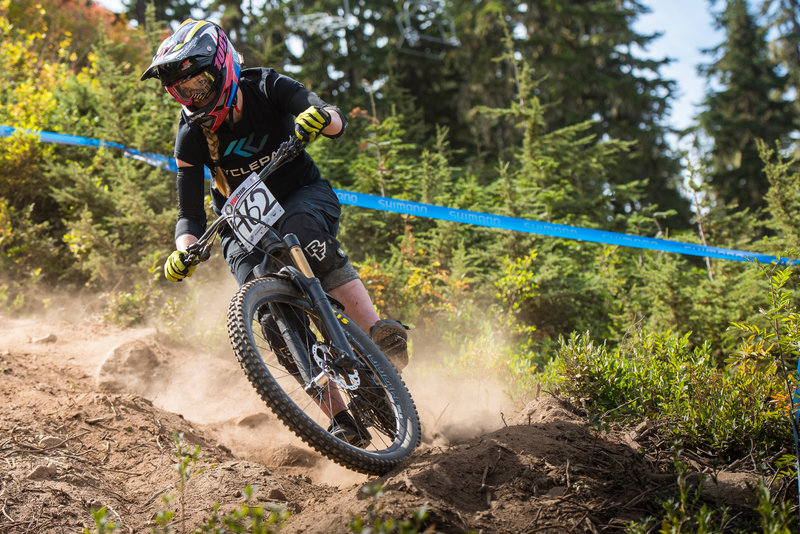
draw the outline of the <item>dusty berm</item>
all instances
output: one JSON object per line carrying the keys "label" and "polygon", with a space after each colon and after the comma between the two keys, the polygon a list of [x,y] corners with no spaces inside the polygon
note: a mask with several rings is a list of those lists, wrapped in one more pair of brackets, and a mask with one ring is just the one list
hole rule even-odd
{"label": "dusty berm", "polygon": [[[405,466],[381,478],[370,478],[345,470],[314,453],[281,426],[256,396],[229,351],[206,354],[174,346],[149,329],[121,330],[96,321],[50,321],[4,318],[0,327],[0,426],[0,481],[0,533],[75,532],[94,527],[91,511],[105,505],[108,518],[122,525],[121,532],[145,532],[164,505],[162,497],[176,495],[175,434],[182,434],[186,447],[200,446],[202,471],[188,482],[185,497],[186,524],[193,529],[218,502],[222,514],[240,505],[245,486],[254,486],[258,503],[282,505],[292,513],[283,532],[349,532],[348,521],[368,510],[401,518],[426,505],[429,517],[426,525],[440,532],[579,532],[624,531],[626,524],[660,512],[655,498],[674,489],[674,477],[658,474],[664,464],[641,452],[638,441],[647,431],[601,431],[589,427],[572,406],[552,397],[542,397],[515,411],[512,402],[487,393],[486,384],[458,384],[452,395],[430,384],[458,379],[431,377],[420,358],[403,373],[423,417],[425,441]],[[730,480],[737,493],[724,496],[746,504],[753,499],[743,479]],[[385,490],[378,499],[366,497],[363,488],[380,484]]]}

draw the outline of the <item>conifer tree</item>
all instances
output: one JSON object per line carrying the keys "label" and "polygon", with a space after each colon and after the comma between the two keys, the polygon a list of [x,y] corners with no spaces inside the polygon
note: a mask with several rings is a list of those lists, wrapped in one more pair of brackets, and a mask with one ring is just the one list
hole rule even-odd
{"label": "conifer tree", "polygon": [[722,10],[715,14],[716,25],[726,33],[725,41],[707,52],[713,56],[713,62],[702,67],[701,72],[720,85],[720,90],[710,89],[703,102],[704,109],[699,116],[699,124],[712,141],[709,157],[710,181],[719,200],[755,210],[762,208],[769,185],[757,147],[757,141],[787,143],[789,134],[797,127],[797,116],[790,101],[786,99],[787,77],[779,71],[776,64],[770,57],[764,29],[750,12],[746,0],[728,0]]}
{"label": "conifer tree", "polygon": [[271,67],[282,73],[286,73],[286,66],[292,63],[293,58],[287,45],[291,37],[291,33],[286,24],[287,10],[275,9],[272,1],[259,6],[249,2],[243,4],[244,10],[242,16],[244,23],[242,30],[238,32],[232,38],[237,51],[243,56],[243,67]]}
{"label": "conifer tree", "polygon": [[[469,8],[469,2],[458,2],[457,29],[468,37],[462,39],[464,55],[459,57],[460,49],[454,52],[471,90],[462,94],[470,95],[473,105],[495,106],[515,96],[513,68],[494,59],[502,54],[504,28],[511,29],[517,54],[526,59],[541,82],[536,95],[548,107],[545,117],[550,128],[565,127],[589,120],[595,121],[591,129],[598,139],[611,138],[634,142],[628,156],[619,161],[608,177],[610,186],[647,180],[645,198],[665,210],[674,209],[679,215],[671,224],[684,227],[689,218],[688,204],[679,192],[680,173],[677,158],[671,153],[665,138],[668,131],[663,118],[669,108],[674,82],[664,79],[658,71],[669,59],[646,60],[641,49],[658,36],[638,34],[632,27],[635,19],[647,9],[638,1],[602,1],[552,0],[530,4],[509,0],[505,2],[481,2],[476,9]],[[505,146],[518,144],[519,132],[505,129],[502,140],[493,139]],[[637,207],[614,201],[615,213],[628,213]]]}
{"label": "conifer tree", "polygon": [[196,6],[192,0],[124,0],[123,3],[126,9],[126,13],[132,20],[136,20],[141,27],[145,27],[148,23],[146,12],[148,6],[154,6],[156,20],[171,23],[179,23],[192,16],[192,11]]}
{"label": "conifer tree", "polygon": [[247,36],[247,30],[245,7],[245,3],[239,0],[214,0],[208,9],[212,12],[216,12],[218,18],[216,19],[223,28],[230,39],[235,42],[244,40]]}
{"label": "conifer tree", "polygon": [[[515,65],[517,96],[511,104],[500,108],[479,107],[476,111],[494,122],[510,125],[522,133],[521,147],[509,150],[507,164],[500,169],[509,179],[492,189],[497,197],[502,191],[509,214],[530,219],[595,228],[607,228],[613,216],[612,198],[626,199],[633,205],[641,203],[641,198],[614,187],[609,189],[609,172],[632,143],[616,140],[596,140],[592,131],[592,120],[560,128],[551,128],[546,119],[548,106],[541,104],[537,91],[543,82],[535,80],[530,66],[514,53],[513,42],[507,33],[505,40],[508,50],[504,58]],[[501,308],[510,302],[507,312],[514,313],[522,325],[535,326],[536,339],[555,338],[574,329],[601,332],[607,315],[603,284],[596,270],[584,268],[595,261],[598,250],[595,245],[531,235],[511,233],[497,239],[489,248],[495,258],[508,254],[512,275],[498,283],[503,301]],[[537,287],[536,299],[527,295],[532,281]]]}
{"label": "conifer tree", "polygon": [[[800,0],[764,0],[762,4],[762,13],[768,17],[769,28],[777,34],[770,44],[770,50],[780,67],[785,70],[790,85],[795,95],[800,94]],[[794,98],[796,116],[800,117],[800,99]],[[795,136],[795,141],[794,153],[800,158],[800,144]]]}

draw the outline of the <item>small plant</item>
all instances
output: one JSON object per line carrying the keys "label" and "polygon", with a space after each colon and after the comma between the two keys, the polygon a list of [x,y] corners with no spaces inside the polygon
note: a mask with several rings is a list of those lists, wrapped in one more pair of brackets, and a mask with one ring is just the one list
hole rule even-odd
{"label": "small plant", "polygon": [[109,520],[106,514],[106,507],[102,507],[99,509],[91,511],[95,524],[95,530],[93,532],[88,529],[84,528],[83,531],[84,534],[108,534],[120,529],[119,525]]}
{"label": "small plant", "polygon": [[758,505],[756,509],[759,515],[763,533],[767,534],[789,534],[794,531],[790,526],[794,515],[786,502],[776,500],[767,486],[760,483],[756,489],[758,501]]}
{"label": "small plant", "polygon": [[133,292],[125,291],[112,293],[108,297],[107,304],[104,314],[104,318],[113,324],[125,327],[130,327],[135,325],[144,323],[151,314],[152,302],[153,298],[149,291],[143,289],[138,284]]}
{"label": "small plant", "polygon": [[[220,507],[219,503],[215,504],[210,516],[190,533],[195,534],[226,534],[231,533],[276,534],[291,514],[285,507],[270,504],[266,507],[250,504],[254,499],[254,489],[247,485],[244,490],[245,501],[228,514],[220,515],[219,511]],[[202,456],[199,446],[187,447],[182,433],[173,432],[172,436],[175,446],[173,453],[176,458],[175,468],[179,476],[174,486],[178,492],[178,526],[181,534],[187,534],[185,511],[187,485],[193,477],[203,472],[204,467],[198,467],[198,463]],[[171,505],[176,496],[171,494],[161,496],[163,507],[153,518],[155,525],[147,530],[152,534],[166,534],[175,531],[174,521],[176,514]],[[83,530],[84,534],[108,534],[118,530],[122,526],[108,520],[105,507],[92,511],[95,525],[95,531]]]}
{"label": "small plant", "polygon": [[266,509],[262,506],[255,506],[247,504],[253,499],[254,490],[249,485],[244,489],[245,502],[241,503],[238,508],[223,516],[218,516],[219,504],[215,505],[212,515],[198,528],[194,530],[193,534],[209,533],[213,534],[232,533],[273,534],[279,531],[282,525],[290,515],[285,507],[270,504]]}
{"label": "small plant", "polygon": [[677,473],[678,495],[661,502],[664,513],[657,531],[653,529],[660,522],[656,519],[649,518],[643,522],[629,525],[627,531],[631,534],[642,534],[656,531],[660,534],[676,534],[684,532],[691,532],[697,534],[710,534],[724,531],[724,527],[729,520],[727,508],[714,509],[705,504],[700,505],[699,500],[702,489],[702,483],[694,488],[687,481],[687,466],[679,459],[680,451],[674,463]]}
{"label": "small plant", "polygon": [[162,495],[161,499],[163,506],[161,510],[155,514],[153,519],[157,526],[149,528],[149,530],[152,534],[172,532],[173,528],[171,522],[175,515],[175,512],[170,508],[170,504],[173,499],[173,495]]}
{"label": "small plant", "polygon": [[[186,530],[185,512],[186,496],[186,488],[189,482],[194,476],[203,472],[204,468],[197,466],[198,460],[202,457],[199,446],[195,445],[193,449],[187,447],[182,433],[173,432],[172,438],[175,443],[175,449],[173,453],[177,460],[175,466],[178,476],[176,487],[178,494],[179,521],[181,533],[185,534]],[[165,506],[164,510],[156,516],[155,521],[162,532],[170,532],[169,521],[175,516],[168,509],[171,497],[163,496],[162,500]],[[151,533],[159,531],[151,529]]]}
{"label": "small plant", "polygon": [[362,488],[361,492],[371,499],[365,516],[352,517],[348,525],[351,533],[358,534],[415,534],[421,532],[428,515],[426,505],[411,512],[407,519],[383,518],[383,506],[379,501],[385,489],[380,484]]}

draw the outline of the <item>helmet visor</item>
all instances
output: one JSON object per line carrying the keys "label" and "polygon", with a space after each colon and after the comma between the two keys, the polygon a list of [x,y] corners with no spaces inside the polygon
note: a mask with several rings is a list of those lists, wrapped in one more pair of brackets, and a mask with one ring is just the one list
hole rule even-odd
{"label": "helmet visor", "polygon": [[214,86],[214,78],[208,71],[202,71],[181,79],[164,87],[177,101],[186,106],[194,105],[195,106],[205,104],[215,91]]}

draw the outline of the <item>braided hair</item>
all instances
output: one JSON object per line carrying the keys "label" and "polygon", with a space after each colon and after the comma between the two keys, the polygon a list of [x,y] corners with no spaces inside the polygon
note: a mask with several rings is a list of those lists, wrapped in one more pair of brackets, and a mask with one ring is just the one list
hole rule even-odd
{"label": "braided hair", "polygon": [[211,129],[211,125],[207,122],[201,121],[202,129],[207,142],[210,157],[214,166],[214,187],[227,198],[231,193],[230,187],[220,165],[219,150],[219,139],[216,131]]}

